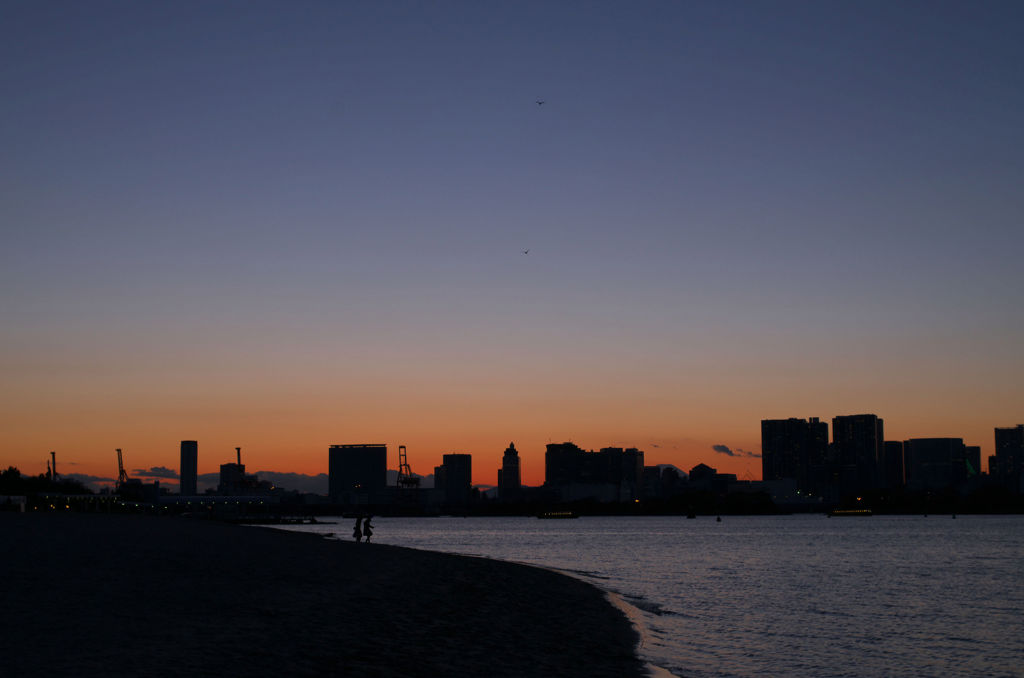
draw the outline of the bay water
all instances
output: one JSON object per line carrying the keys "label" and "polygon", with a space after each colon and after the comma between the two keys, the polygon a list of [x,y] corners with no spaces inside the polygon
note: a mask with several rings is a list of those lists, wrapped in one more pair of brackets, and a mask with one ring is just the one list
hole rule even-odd
{"label": "bay water", "polygon": [[[1024,676],[1024,516],[887,516],[832,518],[821,515],[686,518],[682,517],[585,517],[567,520],[539,520],[535,518],[374,518],[374,542],[515,561],[565,571],[619,596],[633,607],[645,641],[640,654],[647,661],[680,677],[762,676]],[[350,539],[352,519],[330,518],[337,523],[290,527]]]}

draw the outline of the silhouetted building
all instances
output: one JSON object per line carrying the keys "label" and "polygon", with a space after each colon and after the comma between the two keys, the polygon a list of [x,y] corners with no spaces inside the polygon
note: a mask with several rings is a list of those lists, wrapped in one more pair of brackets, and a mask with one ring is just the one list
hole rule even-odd
{"label": "silhouetted building", "polygon": [[382,444],[350,444],[346,445],[329,445],[328,492],[332,501],[347,503],[371,503],[381,497],[387,483],[387,446]]}
{"label": "silhouetted building", "polygon": [[981,450],[980,446],[965,446],[965,478],[969,479],[980,475],[981,455]]}
{"label": "silhouetted building", "polygon": [[218,489],[218,493],[222,495],[238,495],[243,494],[246,474],[244,464],[236,463],[220,464],[220,471]]}
{"label": "silhouetted building", "polygon": [[180,484],[180,494],[186,496],[192,496],[197,495],[197,460],[198,456],[197,447],[197,441],[182,440],[180,444],[180,464],[179,468]]}
{"label": "silhouetted building", "polygon": [[691,485],[698,485],[709,484],[712,479],[717,475],[718,470],[703,463],[700,463],[690,469],[689,474],[689,478]]}
{"label": "silhouetted building", "polygon": [[906,462],[906,478],[908,490],[936,490],[959,486],[972,475],[971,470],[975,461],[971,458],[976,454],[980,458],[980,448],[968,448],[960,438],[929,438],[925,439],[912,439],[904,442],[904,454]]}
{"label": "silhouetted building", "polygon": [[881,487],[881,464],[884,453],[884,441],[883,420],[872,414],[836,416],[832,421],[834,450],[840,494],[849,495]]}
{"label": "silhouetted building", "polygon": [[661,496],[668,498],[681,493],[685,490],[688,483],[688,475],[676,468],[671,466],[663,466],[661,474]]}
{"label": "silhouetted building", "polygon": [[[708,492],[723,495],[728,491],[729,486],[738,483],[737,475],[728,473],[719,473],[716,469],[705,464],[701,463],[690,469],[688,486],[690,490]],[[795,488],[795,480],[789,478],[785,481],[773,481],[776,482],[787,482]]]}
{"label": "silhouetted building", "polygon": [[442,466],[435,467],[435,489],[441,490],[444,503],[450,506],[465,506],[469,504],[472,494],[472,469],[471,454],[444,454]]}
{"label": "silhouetted building", "polygon": [[509,446],[503,454],[502,465],[498,472],[498,498],[506,501],[520,498],[521,490],[520,457],[511,441]]}
{"label": "silhouetted building", "polygon": [[573,443],[568,442],[560,444],[550,444],[546,445],[545,462],[545,485],[565,485],[583,480],[584,470],[583,456],[585,452]]}
{"label": "silhouetted building", "polygon": [[905,476],[904,447],[902,441],[884,441],[884,454],[882,486],[887,489],[896,489],[904,487],[906,483]]}
{"label": "silhouetted building", "polygon": [[589,499],[608,502],[614,501],[623,502],[639,499],[643,472],[643,452],[635,448],[604,448],[598,452],[587,452],[570,442],[558,444],[548,444],[545,459],[545,486],[557,492],[562,501]]}
{"label": "silhouetted building", "polygon": [[236,463],[221,464],[220,469],[220,475],[217,493],[221,495],[232,496],[249,496],[270,494],[273,489],[272,483],[260,481],[255,474],[246,474],[245,465],[241,463],[241,449],[236,447]]}
{"label": "silhouetted building", "polygon": [[643,499],[656,499],[664,497],[663,489],[661,483],[662,468],[658,466],[644,466],[641,487],[642,491],[641,494]]}
{"label": "silhouetted building", "polygon": [[598,452],[598,458],[604,468],[604,472],[607,482],[617,484],[619,488],[619,494],[618,501],[633,501],[640,498],[644,464],[644,453],[636,448],[605,447]]}
{"label": "silhouetted building", "polygon": [[992,478],[1002,485],[1017,493],[1024,491],[1024,425],[1019,425],[1011,428],[995,428],[995,454],[989,457],[989,473]]}
{"label": "silhouetted building", "polygon": [[655,466],[644,466],[641,484],[641,498],[646,500],[657,499],[669,499],[685,491],[688,487],[687,474],[670,465],[657,465]]}
{"label": "silhouetted building", "polygon": [[777,420],[761,420],[762,453],[762,476],[764,481],[772,481],[790,478],[796,480],[796,488],[800,493],[817,495],[823,493],[826,477],[825,468],[826,454],[828,447],[828,425],[813,416],[808,420],[793,418]]}

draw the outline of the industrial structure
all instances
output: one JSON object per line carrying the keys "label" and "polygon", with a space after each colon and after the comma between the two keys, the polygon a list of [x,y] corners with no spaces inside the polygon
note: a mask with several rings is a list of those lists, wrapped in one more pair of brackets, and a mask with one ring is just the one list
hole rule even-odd
{"label": "industrial structure", "polygon": [[122,449],[117,447],[118,476],[115,486],[115,493],[123,498],[138,501],[157,502],[160,495],[159,480],[145,485],[140,478],[130,478],[124,467]]}
{"label": "industrial structure", "polygon": [[247,474],[245,465],[241,462],[241,447],[235,447],[236,457],[236,462],[220,465],[220,475],[217,493],[226,496],[249,496],[269,494],[273,487],[270,483],[260,481],[255,474]]}
{"label": "industrial structure", "polygon": [[414,475],[408,462],[406,445],[399,445],[399,461],[397,481],[397,487],[408,490],[420,488],[420,477]]}
{"label": "industrial structure", "polygon": [[118,478],[116,482],[116,488],[119,492],[131,481],[124,467],[122,451],[121,447],[116,449],[117,454],[118,468]]}

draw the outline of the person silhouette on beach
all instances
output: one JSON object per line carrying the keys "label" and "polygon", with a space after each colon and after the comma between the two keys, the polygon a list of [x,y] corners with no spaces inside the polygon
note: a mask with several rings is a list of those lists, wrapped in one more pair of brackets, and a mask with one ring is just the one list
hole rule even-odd
{"label": "person silhouette on beach", "polygon": [[363,535],[361,528],[361,517],[357,517],[354,527],[353,536],[357,542],[360,542]]}
{"label": "person silhouette on beach", "polygon": [[372,516],[368,516],[364,521],[362,531],[366,538],[368,544],[373,533],[371,527],[372,529],[371,520]]}

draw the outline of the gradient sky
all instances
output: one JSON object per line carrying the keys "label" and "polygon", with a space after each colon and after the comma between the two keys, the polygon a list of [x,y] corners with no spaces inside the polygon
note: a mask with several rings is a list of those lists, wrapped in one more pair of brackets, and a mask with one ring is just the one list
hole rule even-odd
{"label": "gradient sky", "polygon": [[387,442],[391,468],[405,443],[413,470],[426,475],[447,451],[473,453],[475,482],[491,483],[509,440],[522,451],[525,482],[541,483],[545,443],[572,440],[584,447],[638,446],[649,463],[705,464],[760,479],[760,419],[870,413],[884,417],[887,439],[953,436],[993,453],[993,427],[1024,423],[1024,123],[1024,4],[1017,2],[246,2],[3,2],[0,14],[0,462],[39,474],[53,449],[61,471],[115,477],[117,446],[131,468],[178,465],[178,441],[198,439],[201,473],[233,460],[237,444],[249,469],[325,473],[330,443]]}

